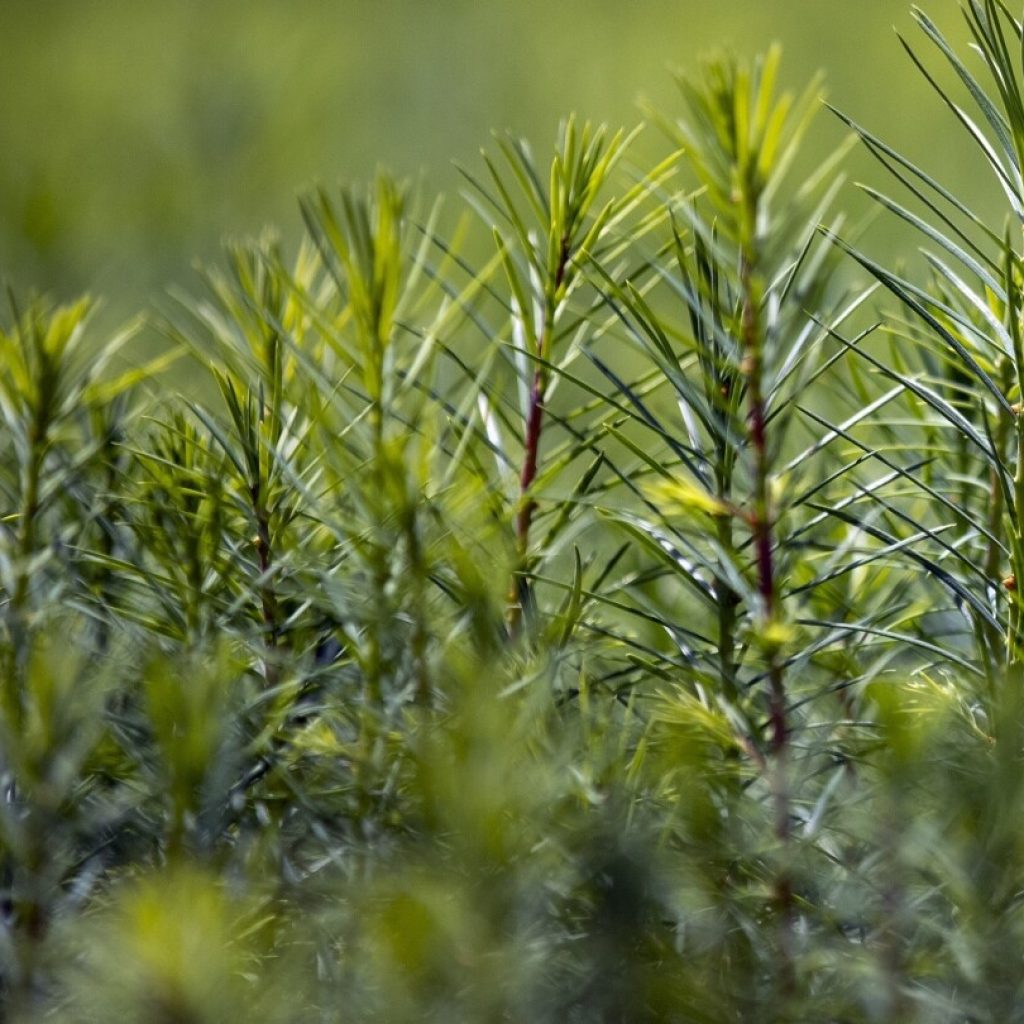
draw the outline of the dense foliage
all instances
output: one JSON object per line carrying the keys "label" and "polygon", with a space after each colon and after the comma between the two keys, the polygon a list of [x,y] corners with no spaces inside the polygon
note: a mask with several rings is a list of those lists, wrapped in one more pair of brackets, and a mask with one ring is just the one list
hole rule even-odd
{"label": "dense foliage", "polygon": [[[1023,28],[999,0],[968,0],[976,53],[962,58],[923,13],[916,16],[934,63],[910,51],[999,187],[1006,218],[993,225],[867,129],[849,126],[888,172],[893,194],[870,189],[884,211],[920,231],[925,259],[909,271],[866,255],[839,214],[842,151],[823,157],[806,136],[819,107],[817,82],[797,98],[777,91],[775,50],[749,67],[723,56],[681,82],[682,116],[665,116],[666,159],[645,170],[630,160],[632,136],[566,121],[549,164],[516,137],[499,137],[467,177],[465,212],[428,207],[384,175],[367,190],[319,191],[303,200],[304,243],[290,256],[272,237],[238,247],[161,321],[169,352],[144,368],[127,358],[134,328],[108,339],[90,325],[91,303],[12,302],[0,335],[0,481],[5,509],[0,536],[0,1019],[139,1022],[516,1021],[1011,1021],[1024,1019],[1024,746],[1024,417],[1024,105]],[[170,398],[160,373],[173,361],[188,395]],[[480,230],[494,234],[490,258],[478,259]]]}

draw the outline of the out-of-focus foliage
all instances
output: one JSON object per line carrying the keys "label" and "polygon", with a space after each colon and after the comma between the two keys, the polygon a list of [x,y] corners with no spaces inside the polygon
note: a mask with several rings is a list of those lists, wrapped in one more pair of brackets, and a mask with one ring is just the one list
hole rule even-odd
{"label": "out-of-focus foliage", "polygon": [[[0,7],[0,154],[0,266],[3,278],[25,288],[43,281],[59,296],[99,288],[119,315],[128,313],[173,282],[190,281],[193,259],[213,260],[223,237],[253,234],[272,223],[296,237],[293,195],[316,181],[361,180],[382,162],[402,176],[425,174],[429,187],[451,193],[460,185],[450,161],[470,161],[493,128],[546,139],[567,110],[616,124],[634,122],[641,93],[665,110],[673,95],[665,68],[687,63],[694,54],[726,43],[750,55],[772,39],[784,43],[790,80],[797,83],[827,65],[831,92],[854,114],[887,135],[898,133],[914,154],[937,150],[954,166],[957,149],[940,108],[925,105],[911,66],[900,62],[892,25],[909,26],[905,0],[787,0],[777,3],[652,0],[625,6],[613,0],[489,0],[484,5],[460,0],[370,2],[317,0],[180,0],[165,4],[130,0],[6,0]],[[955,167],[955,183],[971,190],[976,168]],[[937,11],[935,16],[962,36],[953,11]]]}
{"label": "out-of-focus foliage", "polygon": [[[860,247],[843,216],[842,150],[819,146],[817,81],[795,96],[780,85],[777,49],[749,62],[720,55],[678,81],[680,98],[661,110],[665,150],[647,162],[636,137],[568,118],[551,154],[504,133],[464,172],[467,200],[451,211],[382,173],[367,188],[319,189],[301,199],[302,240],[238,244],[159,323],[171,354],[126,373],[120,355],[136,333],[108,334],[88,302],[11,301],[0,335],[0,1018],[17,1022],[683,1021],[1009,1022],[1021,1019],[1024,630],[1017,579],[1024,573],[1024,425],[1022,25],[996,0],[971,0],[963,12],[981,57],[969,65],[924,14],[912,51],[993,179],[1006,219],[985,216],[864,126],[854,133],[893,176],[868,196],[923,237],[930,276],[878,262]],[[191,387],[183,397],[151,383],[177,358]]]}

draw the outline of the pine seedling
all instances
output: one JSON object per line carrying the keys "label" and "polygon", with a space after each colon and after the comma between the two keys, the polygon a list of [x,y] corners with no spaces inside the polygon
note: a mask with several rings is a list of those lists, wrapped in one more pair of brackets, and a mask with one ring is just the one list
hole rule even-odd
{"label": "pine seedling", "polygon": [[1000,3],[973,0],[962,8],[974,45],[993,86],[987,89],[926,13],[915,11],[915,17],[930,45],[964,87],[975,111],[971,112],[905,40],[903,45],[934,91],[954,115],[971,146],[994,177],[1005,206],[1007,225],[989,223],[927,172],[906,159],[894,147],[840,114],[910,197],[904,201],[869,187],[868,191],[881,206],[920,233],[931,280],[922,284],[847,245],[843,247],[903,305],[907,356],[892,377],[932,426],[936,440],[931,495],[940,492],[955,514],[959,534],[947,575],[932,573],[954,598],[971,624],[977,654],[992,681],[1019,659],[1021,620],[1016,583],[1021,566],[1020,491],[1021,257],[1013,225],[1022,217],[1021,140],[1024,136],[1019,62],[1010,43],[1021,38],[1021,23]]}
{"label": "pine seedling", "polygon": [[[499,140],[501,162],[484,154],[489,179],[482,183],[469,179],[485,201],[480,213],[491,222],[509,288],[514,372],[518,380],[521,454],[514,514],[514,531],[517,566],[509,600],[508,622],[514,634],[534,602],[529,578],[538,568],[542,557],[535,549],[532,531],[538,511],[538,488],[547,475],[541,447],[554,389],[577,354],[579,339],[573,335],[587,327],[569,312],[570,299],[584,280],[580,268],[597,253],[608,257],[621,250],[621,227],[645,198],[644,183],[618,193],[610,192],[615,167],[622,161],[633,137],[569,120],[564,123],[548,175],[542,175],[527,144],[514,138]],[[671,159],[651,172],[650,179],[658,182],[671,173]],[[554,464],[561,464],[557,448],[546,456]],[[574,457],[587,446],[570,444],[570,451]]]}
{"label": "pine seedling", "polygon": [[[632,477],[642,503],[608,511],[652,562],[649,572],[637,574],[629,587],[634,599],[673,641],[670,653],[656,656],[666,675],[682,684],[677,694],[664,694],[665,711],[682,702],[695,722],[700,706],[709,722],[724,714],[723,750],[749,755],[770,796],[775,837],[783,849],[789,846],[807,796],[795,783],[820,748],[805,741],[810,696],[830,691],[837,681],[823,670],[812,683],[812,666],[835,637],[822,639],[809,629],[808,592],[828,580],[800,580],[815,510],[807,466],[833,473],[827,441],[791,461],[792,431],[802,390],[810,381],[827,388],[829,364],[822,353],[831,328],[850,317],[865,299],[828,293],[834,263],[815,233],[835,190],[826,172],[790,186],[787,181],[817,101],[817,82],[798,99],[776,93],[777,51],[750,67],[725,58],[707,64],[701,81],[682,81],[689,114],[673,131],[698,182],[696,196],[665,197],[672,217],[669,237],[643,274],[622,280],[597,263],[594,280],[620,324],[617,334],[661,376],[662,392],[642,397],[610,367],[607,342],[586,349],[626,412],[613,436],[639,455]],[[797,900],[788,849],[768,872],[778,918],[778,991],[793,994],[795,980]],[[660,577],[675,584],[670,605],[648,595]],[[700,612],[674,616],[672,606]]]}

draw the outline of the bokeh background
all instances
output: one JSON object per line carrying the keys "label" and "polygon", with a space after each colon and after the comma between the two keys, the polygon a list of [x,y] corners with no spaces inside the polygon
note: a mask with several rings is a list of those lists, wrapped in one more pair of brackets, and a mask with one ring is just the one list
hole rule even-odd
{"label": "bokeh background", "polygon": [[[316,182],[367,178],[379,164],[423,181],[425,190],[455,193],[462,187],[452,160],[472,166],[493,129],[513,129],[544,152],[568,111],[615,125],[637,123],[642,95],[670,116],[681,109],[670,68],[694,68],[701,53],[723,45],[751,55],[775,39],[784,46],[786,78],[795,87],[822,68],[830,101],[941,172],[952,186],[975,192],[979,166],[957,159],[962,143],[955,126],[902,51],[894,29],[919,40],[904,0],[277,0],[0,0],[0,278],[19,289],[36,288],[62,298],[84,290],[106,296],[108,308],[126,315],[190,278],[196,260],[211,261],[225,238],[251,235],[272,224],[287,238],[298,233],[296,194]],[[962,19],[953,0],[931,0],[928,12],[955,37],[963,39]],[[821,153],[842,137],[838,121],[825,114],[816,128]],[[850,162],[851,176],[885,180],[863,156]]]}

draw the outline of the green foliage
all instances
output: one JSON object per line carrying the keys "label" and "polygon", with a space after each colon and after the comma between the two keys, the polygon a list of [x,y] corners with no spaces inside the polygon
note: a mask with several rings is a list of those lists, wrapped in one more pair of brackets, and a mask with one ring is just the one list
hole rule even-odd
{"label": "green foliage", "polygon": [[[925,237],[926,273],[885,266],[851,240],[838,213],[840,151],[804,173],[818,84],[796,97],[779,90],[775,50],[750,65],[720,56],[681,82],[682,117],[662,119],[670,152],[648,171],[632,166],[632,136],[567,120],[546,167],[520,139],[499,136],[454,219],[382,173],[369,189],[320,190],[302,201],[305,238],[292,256],[272,236],[238,247],[161,321],[172,355],[138,370],[123,366],[124,335],[94,334],[87,304],[15,307],[0,332],[0,487],[8,509],[0,523],[0,1017],[6,1020],[249,1021],[1012,1021],[1021,1018],[1024,628],[1017,579],[1024,579],[1023,256],[1017,231],[988,223],[882,139],[852,126],[910,198],[870,194]],[[939,74],[925,72],[993,173],[1012,225],[1024,207],[1023,28],[997,0],[971,0],[964,12],[993,85],[988,92],[923,13],[922,32],[979,112],[980,128]],[[164,361],[180,357],[200,384],[179,398],[147,385]],[[495,247],[477,266],[478,232]]]}

